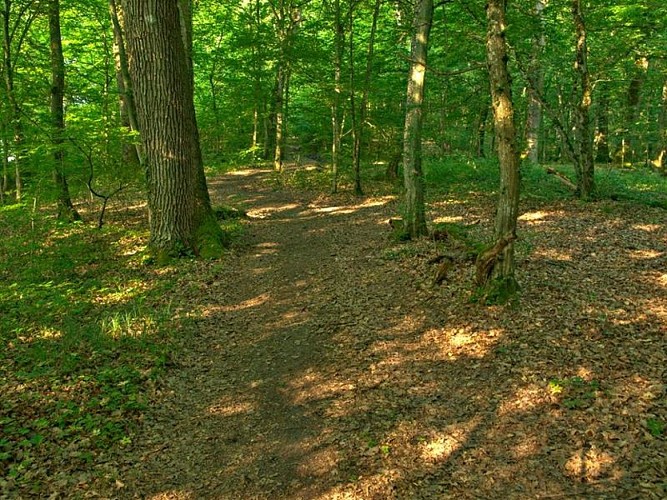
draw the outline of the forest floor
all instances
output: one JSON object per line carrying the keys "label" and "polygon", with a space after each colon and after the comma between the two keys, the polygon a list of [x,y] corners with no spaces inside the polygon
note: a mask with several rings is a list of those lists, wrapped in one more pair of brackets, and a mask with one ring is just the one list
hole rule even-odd
{"label": "forest floor", "polygon": [[[518,263],[521,297],[518,306],[484,306],[470,301],[473,273],[469,264],[456,267],[444,283],[435,287],[433,258],[445,249],[429,240],[402,244],[392,239],[388,219],[399,211],[394,197],[327,196],[276,188],[271,172],[245,169],[210,180],[213,204],[243,206],[249,215],[240,241],[222,262],[198,262],[197,271],[181,278],[173,293],[187,294],[195,327],[144,419],[142,433],[124,453],[124,466],[111,496],[133,498],[304,498],[664,498],[667,493],[666,401],[665,397],[667,310],[667,232],[663,209],[608,202],[582,204],[569,201],[522,207]],[[471,225],[473,236],[489,235],[494,200],[472,192],[468,199],[447,200],[429,205],[431,219]]]}

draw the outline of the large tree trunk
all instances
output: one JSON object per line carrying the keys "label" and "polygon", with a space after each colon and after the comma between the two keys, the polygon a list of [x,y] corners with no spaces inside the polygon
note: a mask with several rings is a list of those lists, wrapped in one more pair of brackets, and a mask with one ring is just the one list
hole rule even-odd
{"label": "large tree trunk", "polygon": [[540,30],[533,40],[533,51],[531,57],[531,62],[528,76],[532,80],[532,84],[528,89],[528,107],[526,129],[526,156],[531,163],[535,164],[539,163],[539,137],[542,119],[542,109],[539,97],[543,93],[544,85],[544,73],[540,59],[546,43],[543,24],[543,11],[545,7],[545,0],[536,0],[535,7],[535,13],[539,22]]}
{"label": "large tree trunk", "polygon": [[64,100],[65,70],[62,43],[60,20],[60,0],[50,0],[49,7],[49,24],[51,59],[51,104],[52,140],[54,161],[54,180],[58,194],[58,218],[70,222],[80,220],[80,216],[72,204],[67,181],[64,171],[64,131],[65,127],[64,114]]}
{"label": "large tree trunk", "polygon": [[427,234],[424,199],[424,184],[422,166],[422,149],[421,144],[422,136],[423,106],[429,37],[432,24],[433,12],[433,0],[418,0],[415,5],[415,12],[411,48],[410,66],[408,79],[404,136],[403,159],[404,183],[406,192],[405,215],[404,221],[406,235],[413,238]]}
{"label": "large tree trunk", "polygon": [[497,150],[500,166],[500,188],[497,206],[495,225],[495,244],[479,255],[476,264],[476,283],[482,290],[482,297],[485,302],[504,303],[511,299],[518,287],[514,274],[515,268],[514,249],[518,212],[520,183],[519,178],[519,166],[520,160],[517,142],[514,109],[511,91],[511,79],[507,66],[507,48],[505,36],[505,13],[504,0],[489,0],[486,7],[487,19],[487,35],[486,48]]}
{"label": "large tree trunk", "polygon": [[[121,125],[130,131],[138,133],[139,131],[134,98],[132,82],[130,76],[123,30],[124,18],[123,14],[116,0],[109,0],[109,8],[114,37],[114,55],[116,76],[119,93],[119,98]],[[143,154],[140,143],[131,144],[125,143],[123,147],[123,154],[125,161],[131,164],[143,164]]]}
{"label": "large tree trunk", "polygon": [[223,235],[211,208],[203,167],[193,99],[193,85],[188,49],[181,34],[181,20],[178,0],[164,0],[157,2],[142,0],[123,0],[127,33],[127,44],[131,74],[134,85],[137,113],[146,159],[151,232],[149,245],[159,258],[192,253],[206,257],[218,257],[222,251]]}
{"label": "large tree trunk", "polygon": [[572,11],[575,28],[576,54],[575,67],[579,80],[579,101],[574,113],[573,141],[575,146],[575,171],[578,196],[583,199],[590,199],[595,193],[593,150],[593,139],[590,127],[590,110],[592,102],[592,88],[587,60],[588,53],[586,28],[581,7],[581,0],[572,0]]}

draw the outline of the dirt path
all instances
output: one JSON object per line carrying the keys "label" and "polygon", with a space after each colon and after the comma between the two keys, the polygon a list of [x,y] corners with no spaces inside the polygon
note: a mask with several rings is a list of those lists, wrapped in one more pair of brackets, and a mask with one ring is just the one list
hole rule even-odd
{"label": "dirt path", "polygon": [[[652,267],[640,259],[627,271],[635,274],[618,289],[614,289],[615,263],[610,260],[594,282],[585,283],[587,268],[600,252],[579,265],[560,254],[552,235],[565,233],[582,218],[553,217],[551,236],[532,241],[535,247],[523,263],[524,298],[520,310],[481,307],[468,302],[469,270],[458,270],[447,287],[431,288],[429,259],[434,253],[429,243],[397,248],[389,242],[386,221],[397,209],[388,199],[307,199],[272,189],[266,172],[247,171],[214,180],[210,185],[215,203],[243,203],[251,215],[241,250],[217,264],[207,264],[198,290],[197,335],[168,384],[170,391],[146,423],[147,431],[137,446],[141,457],[120,491],[133,498],[531,498],[603,494],[608,498],[659,497],[665,464],[664,443],[646,432],[646,421],[665,417],[662,380],[666,294],[650,280],[661,280],[660,260]],[[634,232],[633,248],[664,255],[664,227]],[[448,215],[468,221],[489,214],[475,205],[447,207]],[[617,231],[629,231],[642,220],[630,220]],[[597,228],[608,236],[611,228]]]}

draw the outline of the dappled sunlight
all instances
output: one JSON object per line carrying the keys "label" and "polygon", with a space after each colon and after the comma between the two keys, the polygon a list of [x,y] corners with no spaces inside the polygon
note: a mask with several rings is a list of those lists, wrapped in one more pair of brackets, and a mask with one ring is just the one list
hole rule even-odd
{"label": "dappled sunlight", "polygon": [[547,249],[536,249],[533,253],[534,256],[543,258],[559,262],[568,262],[573,261],[572,254],[561,249],[545,248]]}
{"label": "dappled sunlight", "polygon": [[257,209],[252,209],[247,212],[248,217],[253,218],[259,219],[263,219],[271,216],[274,214],[298,209],[302,206],[297,203],[289,203],[285,204],[272,206],[263,206]]}
{"label": "dappled sunlight", "polygon": [[498,408],[497,413],[498,417],[510,417],[514,415],[535,410],[540,406],[551,402],[548,390],[544,384],[532,383],[515,389],[513,394],[506,396]]}
{"label": "dappled sunlight", "polygon": [[435,224],[448,223],[457,223],[464,222],[465,220],[466,219],[462,216],[441,216],[433,219],[433,223]]}
{"label": "dappled sunlight", "polygon": [[369,198],[360,203],[320,207],[316,205],[308,205],[309,210],[305,213],[324,214],[342,214],[340,215],[352,214],[363,209],[379,207],[384,206],[396,199],[396,196],[384,196],[382,197]]}
{"label": "dappled sunlight", "polygon": [[[290,381],[289,384],[293,404],[297,405],[301,405],[320,400],[332,398],[339,398],[346,394],[349,395],[353,394],[356,388],[355,384],[346,380],[341,380],[337,377],[333,377],[329,374],[325,375],[317,371],[313,368],[308,368],[306,372],[301,374],[299,378]],[[344,412],[340,412],[341,408],[330,408],[329,411],[338,411],[338,415],[344,414]]]}
{"label": "dappled sunlight", "polygon": [[257,403],[246,401],[238,401],[236,396],[230,400],[217,402],[206,410],[208,414],[220,417],[225,417],[240,416],[251,413],[257,410]]}
{"label": "dappled sunlight", "polygon": [[449,425],[443,430],[435,433],[435,436],[428,439],[423,442],[420,447],[421,459],[428,464],[440,463],[445,461],[455,452],[465,445],[469,438],[471,433],[479,427],[483,418],[478,416],[466,422],[458,423]]}
{"label": "dappled sunlight", "polygon": [[656,259],[661,257],[665,255],[665,253],[659,251],[647,249],[648,250],[628,250],[627,253],[629,257],[633,259],[640,260]]}
{"label": "dappled sunlight", "polygon": [[234,312],[258,307],[264,304],[271,299],[271,293],[264,293],[236,304],[226,305],[211,305],[206,307],[203,312],[203,317],[209,317],[220,312]]}
{"label": "dappled sunlight", "polygon": [[[589,449],[581,448],[575,451],[565,465],[565,470],[568,476],[581,480],[588,481],[594,480],[602,476],[609,476],[615,460],[609,453],[599,449],[593,444]],[[620,476],[620,471],[610,474],[618,479]]]}
{"label": "dappled sunlight", "polygon": [[457,328],[433,329],[426,330],[423,335],[423,341],[438,348],[441,358],[447,360],[453,361],[460,357],[473,358],[481,359],[487,356],[500,340],[503,334],[503,330],[499,329],[478,330],[472,327],[455,327]]}
{"label": "dappled sunlight", "polygon": [[658,232],[664,229],[664,226],[659,224],[632,224],[631,229],[645,232],[650,233]]}

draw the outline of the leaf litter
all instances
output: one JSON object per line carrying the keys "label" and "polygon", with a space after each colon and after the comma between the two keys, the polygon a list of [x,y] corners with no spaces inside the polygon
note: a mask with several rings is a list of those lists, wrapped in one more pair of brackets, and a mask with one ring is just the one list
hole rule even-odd
{"label": "leaf litter", "polygon": [[[443,250],[443,243],[426,240],[402,244],[393,241],[387,220],[396,215],[399,200],[328,196],[276,189],[269,172],[253,170],[217,178],[210,183],[214,203],[242,205],[248,217],[241,241],[221,262],[197,262],[175,277],[174,291],[192,322],[175,365],[153,394],[139,433],[124,450],[112,482],[100,481],[81,495],[120,498],[321,498],[325,499],[450,498],[665,498],[667,472],[665,375],[667,319],[667,232],[662,209],[603,202],[584,204],[554,202],[523,208],[517,254],[521,295],[519,305],[486,307],[472,302],[473,269],[465,264],[454,266],[440,286],[433,285],[434,260]],[[429,216],[471,223],[471,236],[482,240],[490,234],[494,200],[479,197],[470,203],[431,203]]]}

